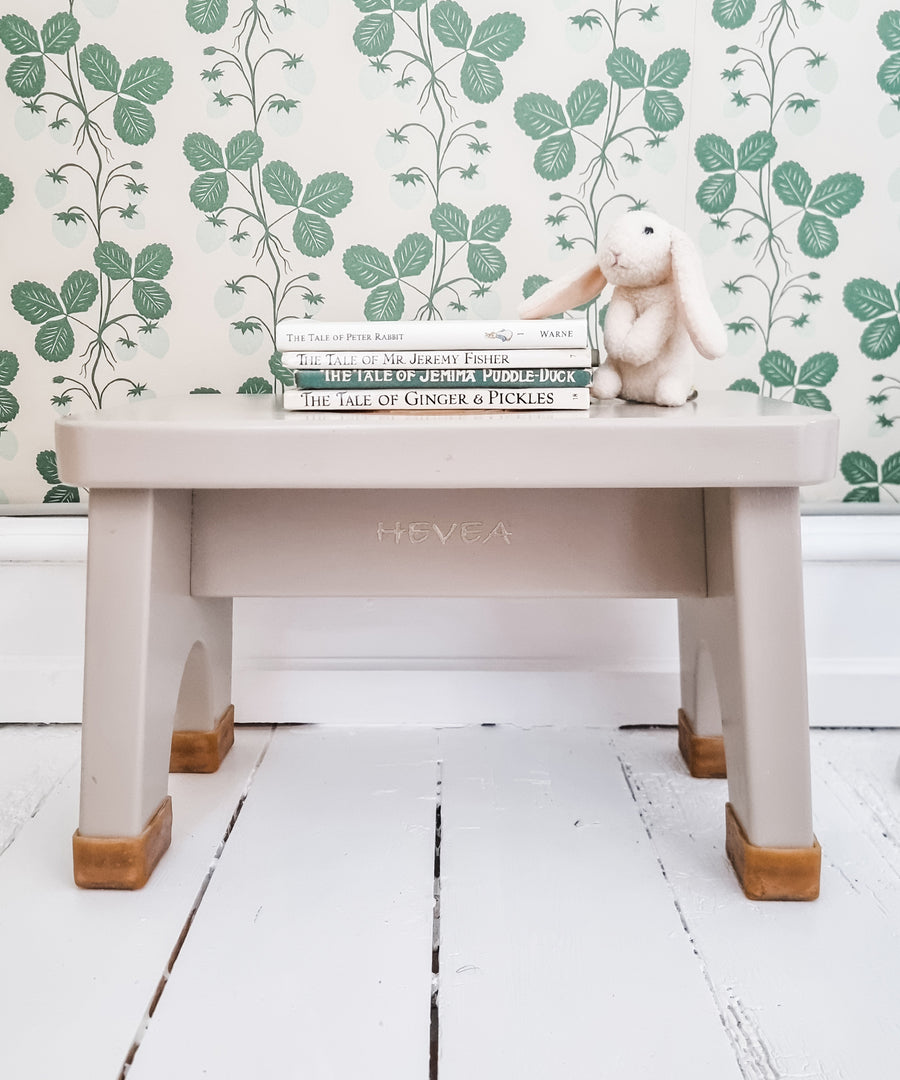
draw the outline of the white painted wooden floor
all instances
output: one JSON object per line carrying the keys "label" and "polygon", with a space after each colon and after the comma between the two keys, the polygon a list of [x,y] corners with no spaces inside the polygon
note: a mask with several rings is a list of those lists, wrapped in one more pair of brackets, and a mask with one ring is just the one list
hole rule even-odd
{"label": "white painted wooden floor", "polygon": [[70,881],[70,843],[77,807],[78,729],[0,726],[0,1075],[5,1080],[282,1080],[888,1080],[900,1067],[900,730],[814,732],[816,830],[824,851],[822,897],[813,904],[755,904],[744,899],[723,856],[725,782],[692,780],[677,757],[675,730],[553,729],[329,730],[312,727],[239,729],[235,749],[216,776],[173,776],[175,841],[146,890],[132,894],[77,891]]}

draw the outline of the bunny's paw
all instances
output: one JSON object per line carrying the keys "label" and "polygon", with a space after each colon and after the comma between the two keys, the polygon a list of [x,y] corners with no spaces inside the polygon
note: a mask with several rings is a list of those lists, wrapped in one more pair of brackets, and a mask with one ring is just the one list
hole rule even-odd
{"label": "bunny's paw", "polygon": [[592,380],[591,389],[594,396],[601,399],[612,399],[619,396],[622,386],[622,382],[618,373],[608,364],[602,364],[595,371]]}
{"label": "bunny's paw", "polygon": [[673,376],[667,376],[660,379],[657,383],[653,397],[655,403],[662,406],[679,406],[685,404],[691,394],[692,386],[687,380]]}

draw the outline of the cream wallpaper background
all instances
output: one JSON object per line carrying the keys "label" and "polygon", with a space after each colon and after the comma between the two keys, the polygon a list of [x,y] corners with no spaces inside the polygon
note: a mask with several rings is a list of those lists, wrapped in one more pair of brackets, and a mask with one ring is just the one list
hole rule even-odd
{"label": "cream wallpaper background", "polygon": [[[274,392],[283,373],[271,342],[276,318],[289,314],[338,319],[511,316],[523,295],[583,259],[616,213],[644,204],[689,231],[704,256],[707,280],[729,332],[730,354],[698,370],[698,388],[767,394],[835,411],[842,421],[841,469],[834,482],[806,492],[812,503],[900,503],[900,11],[876,0],[662,0],[656,3],[570,0],[494,0],[190,0],[169,5],[126,0],[23,0],[0,17],[0,134],[0,504],[72,503],[85,495],[58,482],[52,425],[60,411],[103,407],[129,397],[191,392]],[[604,300],[589,315],[596,335]]]}

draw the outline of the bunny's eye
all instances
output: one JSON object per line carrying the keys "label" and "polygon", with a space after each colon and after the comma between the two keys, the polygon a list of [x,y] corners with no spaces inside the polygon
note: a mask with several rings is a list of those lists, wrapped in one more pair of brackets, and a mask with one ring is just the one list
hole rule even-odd
{"label": "bunny's eye", "polygon": [[648,225],[644,227],[643,232],[646,235],[652,235],[654,232],[654,228]]}

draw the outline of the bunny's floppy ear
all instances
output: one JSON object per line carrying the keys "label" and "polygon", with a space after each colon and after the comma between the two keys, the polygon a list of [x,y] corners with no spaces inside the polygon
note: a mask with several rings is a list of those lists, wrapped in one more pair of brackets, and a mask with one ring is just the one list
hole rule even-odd
{"label": "bunny's floppy ear", "polygon": [[589,302],[599,295],[608,282],[594,259],[590,265],[557,280],[545,283],[519,306],[519,317],[526,319],[537,319],[561,313]]}
{"label": "bunny's floppy ear", "polygon": [[673,276],[679,305],[689,335],[699,353],[708,359],[715,359],[727,353],[727,338],[725,329],[714,308],[708,293],[699,256],[692,242],[684,232],[672,228],[671,251]]}

